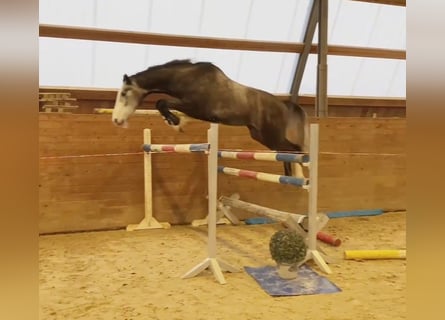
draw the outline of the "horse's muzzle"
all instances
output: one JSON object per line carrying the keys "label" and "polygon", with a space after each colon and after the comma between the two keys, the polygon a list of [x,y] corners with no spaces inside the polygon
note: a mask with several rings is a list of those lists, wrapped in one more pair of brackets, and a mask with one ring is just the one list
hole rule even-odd
{"label": "horse's muzzle", "polygon": [[128,122],[125,120],[119,120],[116,118],[112,119],[113,123],[119,127],[124,128],[128,128]]}
{"label": "horse's muzzle", "polygon": [[113,119],[114,124],[119,125],[117,126],[122,126],[125,122],[125,120],[119,120],[116,118]]}

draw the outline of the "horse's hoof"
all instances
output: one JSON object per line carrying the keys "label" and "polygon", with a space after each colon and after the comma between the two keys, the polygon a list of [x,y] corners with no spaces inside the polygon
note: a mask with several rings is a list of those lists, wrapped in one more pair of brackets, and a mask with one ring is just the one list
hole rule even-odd
{"label": "horse's hoof", "polygon": [[179,125],[169,125],[176,131],[182,133],[184,132],[181,126]]}

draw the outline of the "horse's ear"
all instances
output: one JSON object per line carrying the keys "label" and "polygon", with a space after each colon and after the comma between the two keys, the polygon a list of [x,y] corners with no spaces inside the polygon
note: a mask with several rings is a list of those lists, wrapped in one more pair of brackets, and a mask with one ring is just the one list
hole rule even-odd
{"label": "horse's ear", "polygon": [[124,84],[131,85],[131,81],[127,74],[124,74],[123,79],[123,81],[126,83]]}

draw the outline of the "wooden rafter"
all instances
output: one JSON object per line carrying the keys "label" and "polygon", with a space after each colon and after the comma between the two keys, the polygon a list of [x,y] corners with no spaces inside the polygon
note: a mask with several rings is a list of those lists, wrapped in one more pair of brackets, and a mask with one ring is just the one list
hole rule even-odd
{"label": "wooden rafter", "polygon": [[[304,43],[278,42],[230,39],[218,38],[183,36],[141,32],[109,30],[105,29],[52,25],[41,24],[39,27],[39,37],[45,37],[100,41],[154,45],[190,47],[236,50],[262,51],[292,53],[302,53],[304,48]],[[380,58],[395,59],[406,59],[406,51],[402,50],[392,50],[376,48],[352,47],[333,45],[328,46],[328,55],[350,56]],[[312,45],[310,52],[317,53],[317,45]]]}
{"label": "wooden rafter", "polygon": [[387,5],[404,6],[406,6],[406,0],[353,0],[351,1],[364,2],[373,3]]}

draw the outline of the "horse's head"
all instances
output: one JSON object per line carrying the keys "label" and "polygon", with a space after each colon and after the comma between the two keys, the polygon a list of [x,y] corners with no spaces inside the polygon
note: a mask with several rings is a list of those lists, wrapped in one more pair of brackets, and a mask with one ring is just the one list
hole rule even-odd
{"label": "horse's head", "polygon": [[137,107],[139,106],[146,95],[147,91],[139,87],[136,82],[129,77],[125,74],[123,78],[123,84],[121,88],[118,92],[112,114],[112,120],[115,125],[126,127],[129,116],[134,113]]}

